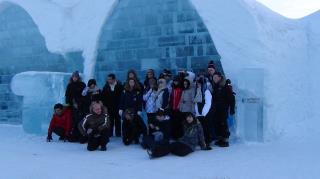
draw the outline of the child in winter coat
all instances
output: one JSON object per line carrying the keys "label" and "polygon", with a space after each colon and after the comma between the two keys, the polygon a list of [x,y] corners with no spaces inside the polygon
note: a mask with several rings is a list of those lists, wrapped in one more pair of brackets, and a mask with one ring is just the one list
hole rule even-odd
{"label": "child in winter coat", "polygon": [[85,117],[79,124],[79,129],[83,136],[87,136],[88,138],[88,142],[87,149],[88,151],[92,151],[97,150],[100,145],[100,149],[101,151],[105,151],[107,150],[106,146],[109,141],[109,129],[110,123],[109,118],[102,103],[103,102],[93,102],[91,106],[90,107],[90,114]]}
{"label": "child in winter coat", "polygon": [[65,141],[69,138],[72,126],[71,123],[72,122],[71,109],[67,107],[65,107],[61,104],[59,103],[54,105],[54,113],[49,126],[48,131],[47,142],[51,142],[52,140],[52,133],[54,133],[58,135],[59,136],[59,140],[63,140]]}
{"label": "child in winter coat", "polygon": [[126,110],[124,114],[124,119],[122,125],[122,131],[123,135],[122,138],[123,142],[125,145],[129,145],[134,142],[135,144],[139,144],[140,143],[139,139],[141,135],[146,136],[147,134],[147,128],[144,122],[140,116],[135,113],[134,109],[130,109],[130,108]]}
{"label": "child in winter coat", "polygon": [[155,120],[156,112],[157,112],[156,101],[158,95],[157,90],[157,82],[155,79],[151,79],[150,78],[148,87],[149,86],[148,90],[146,90],[143,96],[144,104],[146,113],[147,113],[148,120],[148,124]]}
{"label": "child in winter coat", "polygon": [[179,105],[179,110],[183,113],[184,117],[185,117],[187,113],[194,113],[194,93],[195,95],[194,89],[191,85],[190,81],[188,79],[184,79],[183,84],[183,90]]}

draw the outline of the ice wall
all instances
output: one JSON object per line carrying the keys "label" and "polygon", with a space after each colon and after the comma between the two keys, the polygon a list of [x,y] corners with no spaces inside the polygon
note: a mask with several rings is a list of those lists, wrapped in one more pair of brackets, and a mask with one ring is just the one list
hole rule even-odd
{"label": "ice wall", "polygon": [[95,76],[100,83],[104,82],[107,74],[111,72],[115,73],[121,80],[126,79],[127,70],[132,68],[138,71],[140,78],[144,78],[145,71],[150,68],[154,68],[158,72],[165,68],[171,69],[174,71],[180,68],[192,69],[196,71],[201,69],[205,69],[210,60],[214,60],[218,69],[223,70],[220,61],[220,56],[217,51],[205,24],[200,17],[192,5],[189,0],[121,0],[114,8],[110,16],[102,27],[101,34],[99,38],[95,71]]}
{"label": "ice wall", "polygon": [[12,3],[4,2],[0,4],[0,57],[1,61],[0,70],[0,122],[11,123],[21,123],[22,113],[22,105],[23,101],[22,97],[13,94],[10,88],[10,83],[13,76],[18,73],[26,71],[35,71],[70,72],[77,69],[81,71],[83,68],[83,60],[81,52],[74,52],[66,53],[63,55],[49,52],[46,46],[44,37],[40,33],[38,28],[29,14],[21,7]]}
{"label": "ice wall", "polygon": [[64,103],[65,88],[71,74],[69,73],[45,72],[37,72],[31,71],[27,72],[20,73],[14,76],[11,83],[11,89],[15,94],[20,96],[24,96],[22,106],[22,120],[23,128],[26,132],[31,133],[39,134],[47,132],[49,122],[52,116],[54,104],[59,103]]}

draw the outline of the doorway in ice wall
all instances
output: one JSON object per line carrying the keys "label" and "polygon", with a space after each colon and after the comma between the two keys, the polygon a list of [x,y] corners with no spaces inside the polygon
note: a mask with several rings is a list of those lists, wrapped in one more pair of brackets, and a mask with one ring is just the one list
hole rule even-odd
{"label": "doorway in ice wall", "polygon": [[205,68],[210,60],[214,60],[215,64],[220,71],[223,71],[220,61],[220,56],[217,51],[213,41],[204,23],[194,7],[188,0],[119,0],[111,15],[106,21],[102,28],[98,44],[97,55],[95,70],[95,77],[101,86],[103,84],[108,73],[113,72],[122,80],[126,79],[126,74],[128,69],[136,69],[140,78],[144,78],[144,74],[148,68],[153,68],[158,72],[165,68],[171,69],[174,72],[180,68],[192,69],[195,71]]}
{"label": "doorway in ice wall", "polygon": [[61,72],[70,72],[76,69],[82,71],[83,61],[81,52],[68,53],[63,56],[62,55],[49,52],[46,46],[44,37],[41,34],[37,26],[30,15],[21,7],[13,3],[5,2],[0,3],[0,57],[1,61],[0,70],[0,123],[22,124],[23,97],[15,95],[10,88],[10,84],[14,75],[27,71],[38,71]]}

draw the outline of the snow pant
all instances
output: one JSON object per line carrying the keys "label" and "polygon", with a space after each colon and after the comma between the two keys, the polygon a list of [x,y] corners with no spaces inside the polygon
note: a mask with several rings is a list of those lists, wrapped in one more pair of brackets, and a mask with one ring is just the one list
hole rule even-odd
{"label": "snow pant", "polygon": [[109,141],[109,134],[108,129],[105,129],[100,132],[94,132],[88,137],[88,141],[87,150],[89,151],[93,151],[98,149],[100,147],[98,146],[105,147]]}
{"label": "snow pant", "polygon": [[230,135],[230,134],[227,121],[228,115],[228,111],[224,109],[215,109],[213,113],[213,127],[215,135],[217,139],[217,140],[228,139]]}
{"label": "snow pant", "polygon": [[65,138],[66,137],[65,134],[65,129],[61,127],[54,127],[52,131],[54,133],[60,137]]}
{"label": "snow pant", "polygon": [[139,144],[139,139],[141,135],[142,133],[143,135],[142,129],[136,128],[136,126],[134,125],[128,125],[127,127],[123,127],[122,131],[123,133],[122,140],[125,145],[129,145],[133,143],[133,142],[137,144]]}
{"label": "snow pant", "polygon": [[115,132],[115,136],[120,137],[121,137],[121,118],[118,113],[118,110],[116,109],[110,109],[109,112],[110,126],[109,135],[111,138],[114,134],[114,130]]}
{"label": "snow pant", "polygon": [[210,126],[209,119],[208,117],[200,116],[198,117],[197,117],[200,122],[202,126],[205,140],[205,142],[208,146],[212,141],[212,139],[210,130]]}
{"label": "snow pant", "polygon": [[78,126],[79,122],[83,119],[84,115],[83,117],[83,113],[82,111],[78,109],[72,108],[72,128],[70,142],[77,142],[81,141],[81,143],[84,143],[85,142],[84,138],[81,134],[78,128]]}
{"label": "snow pant", "polygon": [[165,156],[171,153],[174,155],[183,157],[193,152],[192,148],[191,148],[187,145],[181,142],[176,142],[169,144],[170,143],[165,143],[158,145],[156,145],[151,149],[152,153],[152,157],[156,158]]}
{"label": "snow pant", "polygon": [[178,139],[182,137],[183,135],[183,114],[179,111],[172,111],[171,118],[171,138],[174,139]]}

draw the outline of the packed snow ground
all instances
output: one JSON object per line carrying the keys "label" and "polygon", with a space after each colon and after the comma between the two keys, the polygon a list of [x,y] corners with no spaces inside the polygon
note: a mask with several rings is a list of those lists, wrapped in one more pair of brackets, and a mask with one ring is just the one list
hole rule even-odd
{"label": "packed snow ground", "polygon": [[232,144],[230,148],[225,149],[214,147],[212,151],[197,151],[186,157],[182,158],[170,155],[162,158],[150,160],[146,152],[139,145],[124,146],[119,138],[112,138],[108,146],[108,151],[104,152],[99,151],[91,152],[86,151],[86,145],[70,143],[58,142],[56,137],[53,142],[49,143],[45,142],[46,136],[37,136],[27,135],[23,132],[21,127],[5,125],[0,125],[0,152],[1,156],[0,165],[1,170],[0,175],[0,179],[63,179],[102,178],[123,179],[159,178],[209,179],[267,179],[274,178],[287,179],[318,178],[320,173],[320,155],[318,155],[320,148],[320,140],[290,141],[280,141],[272,143],[259,144],[255,143],[240,143]]}

